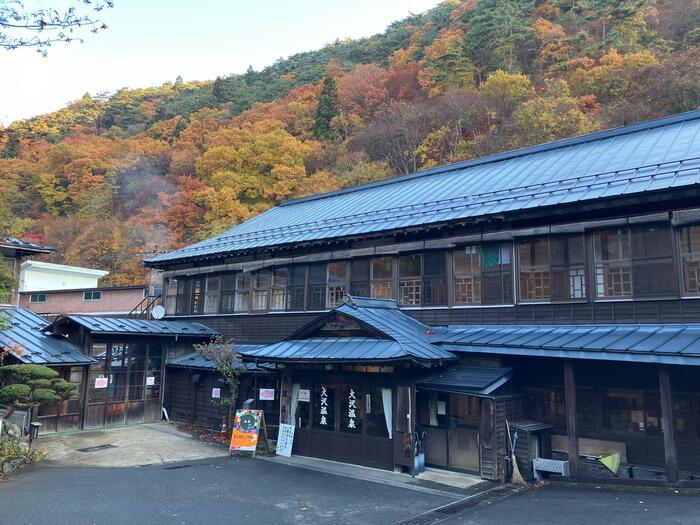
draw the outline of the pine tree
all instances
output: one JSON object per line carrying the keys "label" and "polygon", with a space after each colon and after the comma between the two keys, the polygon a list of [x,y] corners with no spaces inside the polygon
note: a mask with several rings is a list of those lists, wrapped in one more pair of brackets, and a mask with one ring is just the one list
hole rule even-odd
{"label": "pine tree", "polygon": [[338,97],[336,84],[334,80],[331,76],[326,76],[323,81],[323,85],[319,100],[318,106],[315,117],[315,121],[313,129],[314,135],[319,139],[328,139],[331,135],[331,120],[339,114],[338,107]]}

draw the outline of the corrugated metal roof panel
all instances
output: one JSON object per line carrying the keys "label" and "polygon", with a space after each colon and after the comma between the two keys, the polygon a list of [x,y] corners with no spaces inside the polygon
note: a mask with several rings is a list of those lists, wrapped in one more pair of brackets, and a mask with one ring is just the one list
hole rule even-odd
{"label": "corrugated metal roof panel", "polygon": [[44,333],[45,329],[49,324],[46,320],[25,309],[19,308],[5,308],[0,310],[0,318],[4,319],[10,326],[4,330],[0,331],[0,347],[8,348],[19,361],[29,364],[54,365],[75,365],[88,364],[95,361],[81,352],[79,347],[71,343],[65,338]]}
{"label": "corrugated metal roof panel", "polygon": [[150,264],[279,245],[385,231],[414,226],[574,202],[700,184],[700,110],[637,125],[630,126],[437,168],[326,194],[289,201],[215,237],[148,260]]}
{"label": "corrugated metal roof panel", "polygon": [[620,325],[607,324],[603,325],[514,325],[507,326],[487,325],[453,326],[440,330],[434,341],[447,350],[454,352],[471,352],[558,357],[563,358],[600,359],[621,361],[700,365],[700,324],[624,324]]}
{"label": "corrugated metal roof panel", "polygon": [[17,249],[18,250],[22,250],[41,253],[51,253],[55,249],[52,247],[33,243],[12,237],[0,237],[0,245]]}
{"label": "corrugated metal roof panel", "polygon": [[467,394],[488,395],[507,382],[512,376],[512,369],[506,368],[452,366],[433,369],[416,377],[416,386],[420,389],[454,393]]}
{"label": "corrugated metal roof panel", "polygon": [[181,337],[192,336],[204,337],[218,335],[217,331],[197,322],[168,320],[151,320],[102,317],[78,315],[67,315],[59,318],[55,323],[62,323],[67,319],[84,327],[93,333],[106,334],[141,335],[166,336],[177,336]]}
{"label": "corrugated metal roof panel", "polygon": [[288,340],[240,353],[248,358],[281,359],[293,361],[321,360],[326,361],[347,361],[368,362],[397,359],[407,357],[401,346],[394,340],[380,340],[368,338],[349,337],[351,338],[314,338],[299,340]]}
{"label": "corrugated metal roof panel", "polygon": [[[198,351],[194,351],[172,359],[167,364],[167,366],[206,369],[212,370],[216,367],[215,363],[207,359]],[[259,347],[261,345],[236,344],[235,347],[238,352],[242,355],[247,351],[251,351]],[[254,370],[258,368],[254,363],[246,363],[246,369],[250,370]]]}

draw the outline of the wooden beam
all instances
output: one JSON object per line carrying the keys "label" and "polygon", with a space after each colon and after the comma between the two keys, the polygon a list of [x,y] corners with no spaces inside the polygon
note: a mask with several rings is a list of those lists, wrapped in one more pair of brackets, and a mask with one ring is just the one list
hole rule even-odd
{"label": "wooden beam", "polygon": [[662,365],[659,369],[659,381],[661,401],[662,425],[664,440],[665,459],[666,469],[667,481],[673,482],[678,481],[679,477],[677,452],[676,448],[674,423],[672,394],[669,368]]}
{"label": "wooden beam", "polygon": [[572,361],[564,361],[564,368],[565,400],[569,458],[570,477],[578,477],[579,454],[577,421],[576,394],[576,384]]}

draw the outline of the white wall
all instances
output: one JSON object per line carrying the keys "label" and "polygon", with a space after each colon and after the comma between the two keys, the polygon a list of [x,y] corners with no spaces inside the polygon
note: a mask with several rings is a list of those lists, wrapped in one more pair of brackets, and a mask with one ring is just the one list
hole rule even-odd
{"label": "white wall", "polygon": [[33,261],[28,261],[22,264],[20,275],[20,291],[38,291],[68,289],[93,288],[98,287],[98,282],[100,278],[108,274],[110,272],[99,270],[45,263],[40,263]]}

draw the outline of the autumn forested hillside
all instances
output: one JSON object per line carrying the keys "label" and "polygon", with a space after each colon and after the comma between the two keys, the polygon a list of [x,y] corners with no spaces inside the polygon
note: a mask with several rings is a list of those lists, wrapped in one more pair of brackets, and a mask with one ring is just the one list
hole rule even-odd
{"label": "autumn forested hillside", "polygon": [[147,89],[125,89],[109,95],[85,96],[60,111],[0,128],[0,232],[57,246],[55,261],[110,269],[109,283],[122,284],[143,280],[142,253],[168,249],[215,234],[291,197],[353,185],[441,164],[700,107],[700,2],[696,0],[546,0],[534,2],[518,0],[452,1],[393,24],[383,34],[356,41],[338,41],[320,50],[292,56],[265,69],[208,81],[174,82]]}

